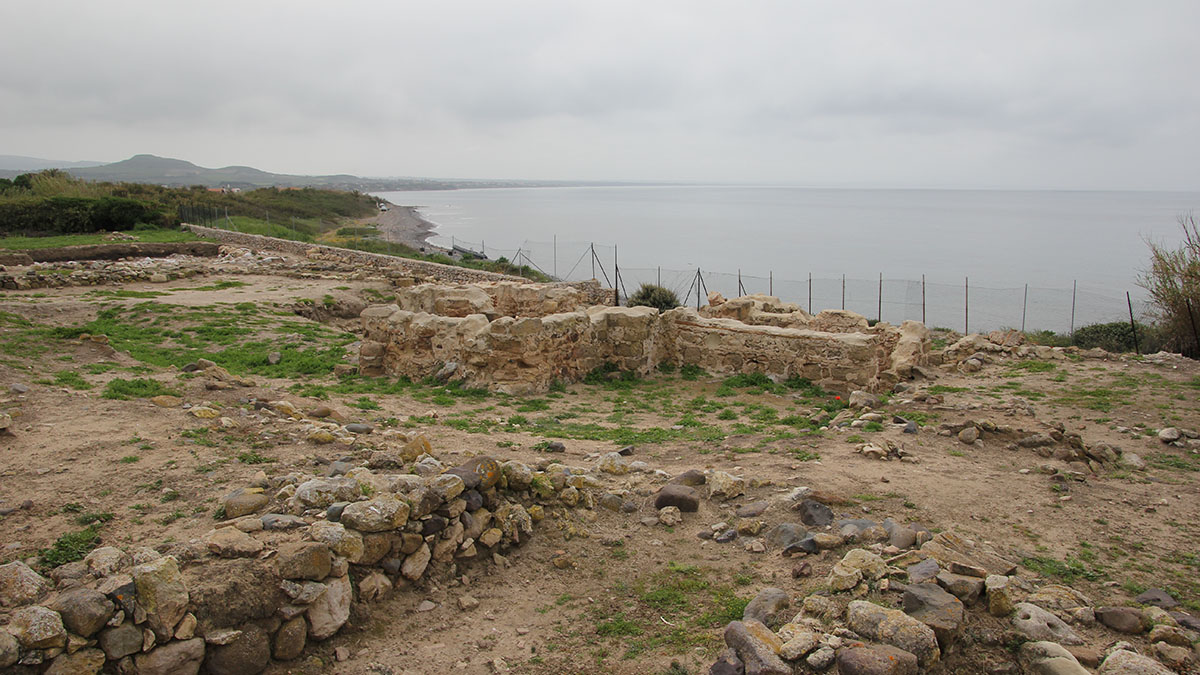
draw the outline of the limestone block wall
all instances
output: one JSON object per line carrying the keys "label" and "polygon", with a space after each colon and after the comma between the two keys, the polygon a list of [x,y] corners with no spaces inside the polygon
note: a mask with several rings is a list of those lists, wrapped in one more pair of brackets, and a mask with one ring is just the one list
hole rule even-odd
{"label": "limestone block wall", "polygon": [[[208,673],[259,673],[273,662],[296,660],[313,644],[336,635],[349,620],[354,603],[366,603],[474,563],[498,572],[509,565],[503,553],[527,539],[553,506],[553,516],[570,518],[569,509],[594,509],[602,493],[600,481],[580,470],[553,463],[540,471],[518,462],[479,457],[448,469],[427,452],[432,449],[423,436],[415,436],[394,452],[376,451],[368,463],[331,478],[293,475],[257,479],[221,498],[226,518],[200,540],[151,548],[98,547],[82,560],[55,567],[45,576],[19,560],[0,566],[0,672],[94,673],[107,672],[147,675],[195,675],[202,669]],[[388,472],[387,467],[412,466],[418,473]]]}
{"label": "limestone block wall", "polygon": [[[499,316],[522,317],[540,317],[558,313],[580,311],[597,304],[591,301],[594,294],[588,291],[589,287],[599,288],[593,281],[577,285],[502,282],[451,285],[423,284],[396,291],[395,303],[400,309],[452,317],[464,317],[474,314],[482,314],[491,319]],[[611,294],[604,294],[612,301]]]}
{"label": "limestone block wall", "polygon": [[360,371],[367,375],[391,374],[419,378],[435,375],[461,381],[466,385],[516,394],[542,393],[556,380],[577,381],[604,364],[643,375],[664,362],[680,366],[694,364],[716,374],[759,372],[778,377],[805,377],[829,389],[844,391],[853,389],[888,390],[898,379],[912,376],[912,367],[926,363],[929,351],[929,334],[922,324],[909,322],[898,328],[883,323],[868,330],[861,316],[839,312],[834,323],[842,327],[862,324],[863,331],[832,331],[750,324],[735,319],[706,317],[691,308],[678,308],[661,314],[653,308],[593,307],[583,311],[517,318],[502,317],[491,320],[484,314],[455,317],[407,310],[395,305],[369,307],[361,316],[366,334],[360,353]]}

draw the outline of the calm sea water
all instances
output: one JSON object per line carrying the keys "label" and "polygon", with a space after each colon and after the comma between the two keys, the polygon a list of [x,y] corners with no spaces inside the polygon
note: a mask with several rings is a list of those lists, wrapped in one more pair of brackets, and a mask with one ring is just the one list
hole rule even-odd
{"label": "calm sea water", "polygon": [[[492,189],[381,193],[393,203],[420,207],[421,214],[438,225],[436,243],[455,242],[511,258],[519,247],[547,272],[591,278],[590,241],[610,275],[614,245],[624,276],[646,281],[647,271],[664,268],[665,281],[686,293],[696,267],[728,296],[740,269],[747,292],[772,290],[804,305],[809,273],[815,278],[816,309],[841,305],[841,275],[848,277],[846,306],[872,317],[881,312],[884,319],[913,318],[922,274],[948,325],[963,326],[964,279],[970,277],[974,329],[985,327],[980,322],[1015,326],[1030,306],[1054,300],[1055,308],[1038,321],[1066,331],[1069,311],[1061,307],[1074,282],[1109,306],[1127,290],[1141,297],[1135,281],[1148,260],[1147,238],[1172,244],[1181,240],[1178,217],[1200,207],[1200,193],[1126,192],[815,189],[779,187],[631,187]],[[1032,287],[1030,300],[1012,298],[1026,283]],[[878,289],[879,274],[886,280],[881,304]],[[987,318],[996,303],[1005,305],[995,317]]]}

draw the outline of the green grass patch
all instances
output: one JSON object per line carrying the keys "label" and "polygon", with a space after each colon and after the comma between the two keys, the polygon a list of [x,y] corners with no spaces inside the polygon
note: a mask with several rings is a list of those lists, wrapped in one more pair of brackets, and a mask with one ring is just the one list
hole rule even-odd
{"label": "green grass patch", "polygon": [[121,400],[129,400],[137,398],[148,398],[161,395],[181,396],[180,392],[164,385],[158,381],[146,378],[135,378],[130,380],[115,378],[107,383],[102,394],[102,398]]}
{"label": "green grass patch", "polygon": [[83,559],[88,553],[99,545],[100,537],[97,524],[94,523],[82,530],[62,535],[48,548],[42,550],[39,554],[44,566],[52,568]]}
{"label": "green grass patch", "polygon": [[[0,249],[15,250],[28,250],[48,248],[59,248],[67,246],[128,243],[123,239],[114,241],[107,239],[109,232],[39,237],[13,236],[0,238]],[[121,233],[133,237],[140,242],[163,243],[198,241],[200,238],[188,231],[171,229],[152,229],[148,230],[131,230]]]}

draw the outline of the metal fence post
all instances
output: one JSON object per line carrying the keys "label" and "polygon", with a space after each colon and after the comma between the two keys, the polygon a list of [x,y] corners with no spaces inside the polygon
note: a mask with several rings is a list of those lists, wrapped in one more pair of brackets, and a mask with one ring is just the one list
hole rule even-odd
{"label": "metal fence post", "polygon": [[1075,314],[1076,302],[1077,280],[1073,280],[1070,327],[1069,334],[1073,336],[1074,328]]}
{"label": "metal fence post", "polygon": [[964,335],[969,334],[969,277],[964,277]]}
{"label": "metal fence post", "polygon": [[1024,289],[1024,295],[1022,315],[1021,332],[1024,333],[1026,325],[1027,306],[1028,294],[1028,284],[1025,284]]}

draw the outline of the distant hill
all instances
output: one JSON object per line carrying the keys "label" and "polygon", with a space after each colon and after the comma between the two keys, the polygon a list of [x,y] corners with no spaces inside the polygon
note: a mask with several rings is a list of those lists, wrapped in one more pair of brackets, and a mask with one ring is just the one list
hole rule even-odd
{"label": "distant hill", "polygon": [[0,171],[15,171],[19,172],[38,171],[53,168],[66,169],[101,166],[105,162],[89,161],[63,161],[12,155],[0,155]]}
{"label": "distant hill", "polygon": [[[202,167],[184,160],[140,154],[128,159],[108,164],[78,163],[72,167],[69,163],[55,162],[40,168],[63,168],[76,177],[91,181],[144,183],[173,186],[233,187],[247,189],[266,187],[316,187],[366,192],[497,187],[524,187],[584,185],[578,182],[479,180],[412,178],[364,178],[346,174],[309,176],[271,173],[247,166],[231,166],[214,169]],[[0,165],[0,177],[11,178],[20,173],[40,169],[6,170]]]}
{"label": "distant hill", "polygon": [[70,169],[70,173],[80,178],[95,181],[153,183],[174,186],[204,185],[211,187],[221,186],[251,188],[276,186],[283,187],[329,187],[356,188],[363,180],[351,175],[304,176],[271,173],[245,166],[231,166],[213,169],[198,166],[188,161],[145,154],[139,154],[128,159],[100,166]]}

